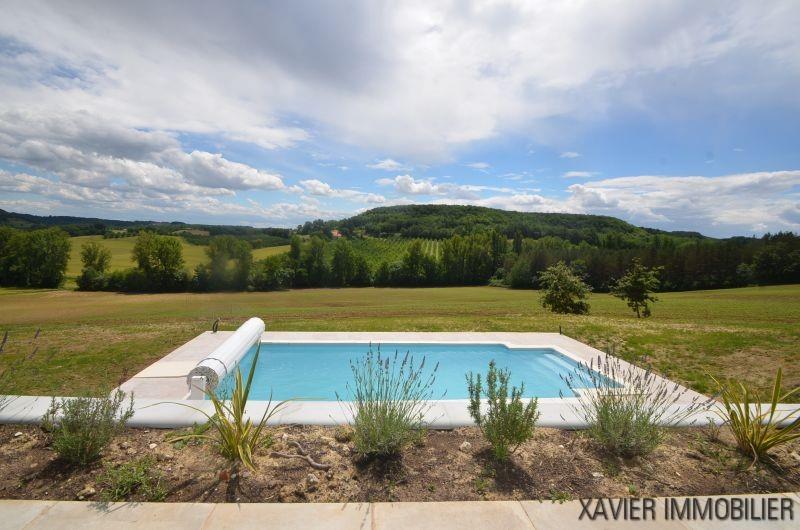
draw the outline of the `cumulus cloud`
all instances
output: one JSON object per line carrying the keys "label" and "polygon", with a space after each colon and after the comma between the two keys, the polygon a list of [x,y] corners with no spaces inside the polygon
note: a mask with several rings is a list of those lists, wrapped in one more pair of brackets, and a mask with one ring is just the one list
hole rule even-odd
{"label": "cumulus cloud", "polygon": [[[463,145],[521,129],[540,139],[549,135],[551,118],[593,119],[615,106],[658,109],[675,94],[690,94],[699,105],[706,100],[741,105],[762,98],[797,102],[792,90],[800,76],[800,42],[792,37],[800,9],[796,2],[665,2],[652,5],[630,0],[622,4],[546,2],[406,2],[388,7],[381,2],[355,1],[344,11],[338,5],[303,2],[228,3],[196,2],[189,11],[179,4],[160,2],[86,4],[14,0],[5,3],[0,32],[9,44],[0,58],[6,104],[76,110],[90,108],[121,123],[142,129],[214,134],[270,149],[295,146],[313,137],[312,131],[325,130],[341,141],[419,160],[446,158]],[[741,73],[757,70],[759,83],[743,81]],[[729,58],[739,58],[734,69]]]}

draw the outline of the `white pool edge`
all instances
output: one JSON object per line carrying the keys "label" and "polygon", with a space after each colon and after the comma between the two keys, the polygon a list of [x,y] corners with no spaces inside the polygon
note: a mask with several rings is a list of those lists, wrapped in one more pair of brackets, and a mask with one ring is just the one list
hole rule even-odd
{"label": "white pool edge", "polygon": [[[177,428],[204,422],[206,418],[192,406],[207,412],[211,411],[211,402],[200,399],[189,399],[190,392],[186,384],[186,376],[197,363],[223,344],[234,332],[205,332],[146,368],[121,385],[120,389],[135,395],[136,413],[131,422],[132,426]],[[569,337],[556,333],[468,332],[282,332],[266,331],[260,337],[261,343],[330,343],[379,344],[390,343],[413,344],[499,344],[511,349],[549,348],[580,364],[587,365],[607,356],[604,352]],[[269,423],[283,424],[338,425],[349,422],[348,404],[334,401],[300,401],[293,401]],[[560,398],[539,398],[540,426],[579,429],[587,426],[573,408],[579,403],[576,397]],[[427,418],[430,428],[447,429],[474,425],[468,411],[468,399],[431,401]],[[50,402],[51,397],[20,397],[14,405],[0,412],[0,423],[29,423],[39,421]],[[678,385],[686,391],[681,402],[676,405],[676,412],[690,406],[695,401],[708,398]],[[266,407],[266,401],[251,401],[247,408],[253,420],[258,420]],[[622,369],[643,370],[620,359]],[[707,422],[716,414],[706,414],[693,420]],[[670,381],[655,375],[655,382]]]}

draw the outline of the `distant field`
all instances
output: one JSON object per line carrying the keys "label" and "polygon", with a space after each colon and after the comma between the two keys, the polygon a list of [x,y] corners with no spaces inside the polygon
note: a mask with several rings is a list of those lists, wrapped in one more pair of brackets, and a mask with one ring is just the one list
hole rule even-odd
{"label": "distant field", "polygon": [[563,316],[545,312],[538,303],[540,293],[487,287],[404,289],[315,289],[265,293],[161,294],[133,295],[91,292],[0,289],[0,333],[9,330],[9,341],[0,363],[31,351],[33,336],[40,327],[38,373],[27,375],[19,382],[18,392],[75,394],[111,387],[123,376],[129,377],[204,330],[209,330],[214,319],[222,317],[223,329],[233,329],[251,316],[263,317],[269,330],[328,331],[558,331],[559,325],[569,335],[600,348],[617,343],[617,353],[631,360],[646,355],[658,371],[708,393],[711,389],[708,373],[765,385],[779,365],[784,367],[786,386],[800,384],[800,285],[660,294],[651,319],[637,319],[622,301],[605,294],[592,294],[590,315]]}
{"label": "distant field", "polygon": [[[132,267],[131,254],[136,238],[134,237],[104,239],[102,235],[82,236],[69,238],[72,246],[66,274],[68,279],[67,287],[74,287],[74,280],[80,275],[82,267],[80,253],[82,245],[90,241],[95,241],[107,247],[112,252],[111,270],[119,270]],[[208,261],[206,254],[206,246],[194,245],[186,242],[183,238],[172,236],[176,238],[181,244],[183,249],[183,256],[188,269],[194,269],[198,264]],[[256,249],[253,252],[253,259],[262,259],[268,256],[288,251],[289,245]]]}
{"label": "distant field", "polygon": [[[365,238],[352,240],[352,243],[355,253],[362,256],[366,259],[373,271],[384,261],[390,262],[401,261],[413,239],[389,238]],[[441,241],[432,239],[422,240],[423,249],[427,254],[435,257],[439,257],[441,252]]]}

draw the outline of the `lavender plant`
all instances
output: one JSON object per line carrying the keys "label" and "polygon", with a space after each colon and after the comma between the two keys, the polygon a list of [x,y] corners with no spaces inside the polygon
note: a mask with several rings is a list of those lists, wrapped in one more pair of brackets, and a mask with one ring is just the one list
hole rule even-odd
{"label": "lavender plant", "polygon": [[431,401],[438,364],[430,371],[426,370],[424,356],[419,366],[415,365],[414,358],[408,353],[401,357],[397,351],[394,355],[383,356],[379,348],[374,353],[370,344],[369,352],[363,357],[350,362],[353,378],[346,386],[352,397],[350,402],[343,402],[337,392],[337,397],[352,414],[353,440],[357,453],[370,458],[384,458],[398,455],[406,446],[416,440],[426,425],[425,416],[432,406]]}
{"label": "lavender plant", "polygon": [[[561,377],[578,400],[572,409],[588,424],[587,433],[603,450],[613,455],[627,458],[644,455],[653,451],[663,440],[668,428],[686,422],[697,413],[708,409],[713,400],[686,396],[690,391],[684,387],[656,376],[650,368],[642,369],[610,355],[599,356],[588,364],[580,364],[573,372]],[[684,406],[675,407],[679,403]]]}

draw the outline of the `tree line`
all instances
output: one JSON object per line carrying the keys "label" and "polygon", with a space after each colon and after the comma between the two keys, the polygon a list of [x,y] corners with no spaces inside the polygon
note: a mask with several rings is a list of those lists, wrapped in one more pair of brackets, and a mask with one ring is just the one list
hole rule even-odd
{"label": "tree line", "polygon": [[[90,243],[82,249],[83,270],[78,280],[79,288],[87,290],[150,291],[274,290],[291,288],[365,286],[445,286],[494,284],[516,288],[541,288],[543,271],[562,262],[595,291],[608,292],[636,259],[646,268],[659,268],[660,291],[719,288],[759,284],[800,283],[800,237],[790,233],[768,234],[760,238],[735,238],[727,240],[699,240],[676,243],[675,238],[656,235],[637,247],[625,248],[594,246],[584,241],[577,244],[557,237],[527,238],[519,231],[510,239],[501,231],[493,230],[466,235],[456,235],[442,241],[438,257],[425,253],[422,241],[412,241],[401,260],[383,261],[373,269],[347,238],[331,240],[320,236],[302,237],[296,233],[290,239],[290,252],[255,261],[250,241],[228,235],[210,237],[206,252],[208,261],[188,271],[178,239],[145,230],[138,235],[132,253],[132,268],[110,272],[110,252],[100,243]],[[23,231],[0,226],[0,285],[31,287],[57,287],[63,283],[70,247],[69,234],[57,228]]]}

